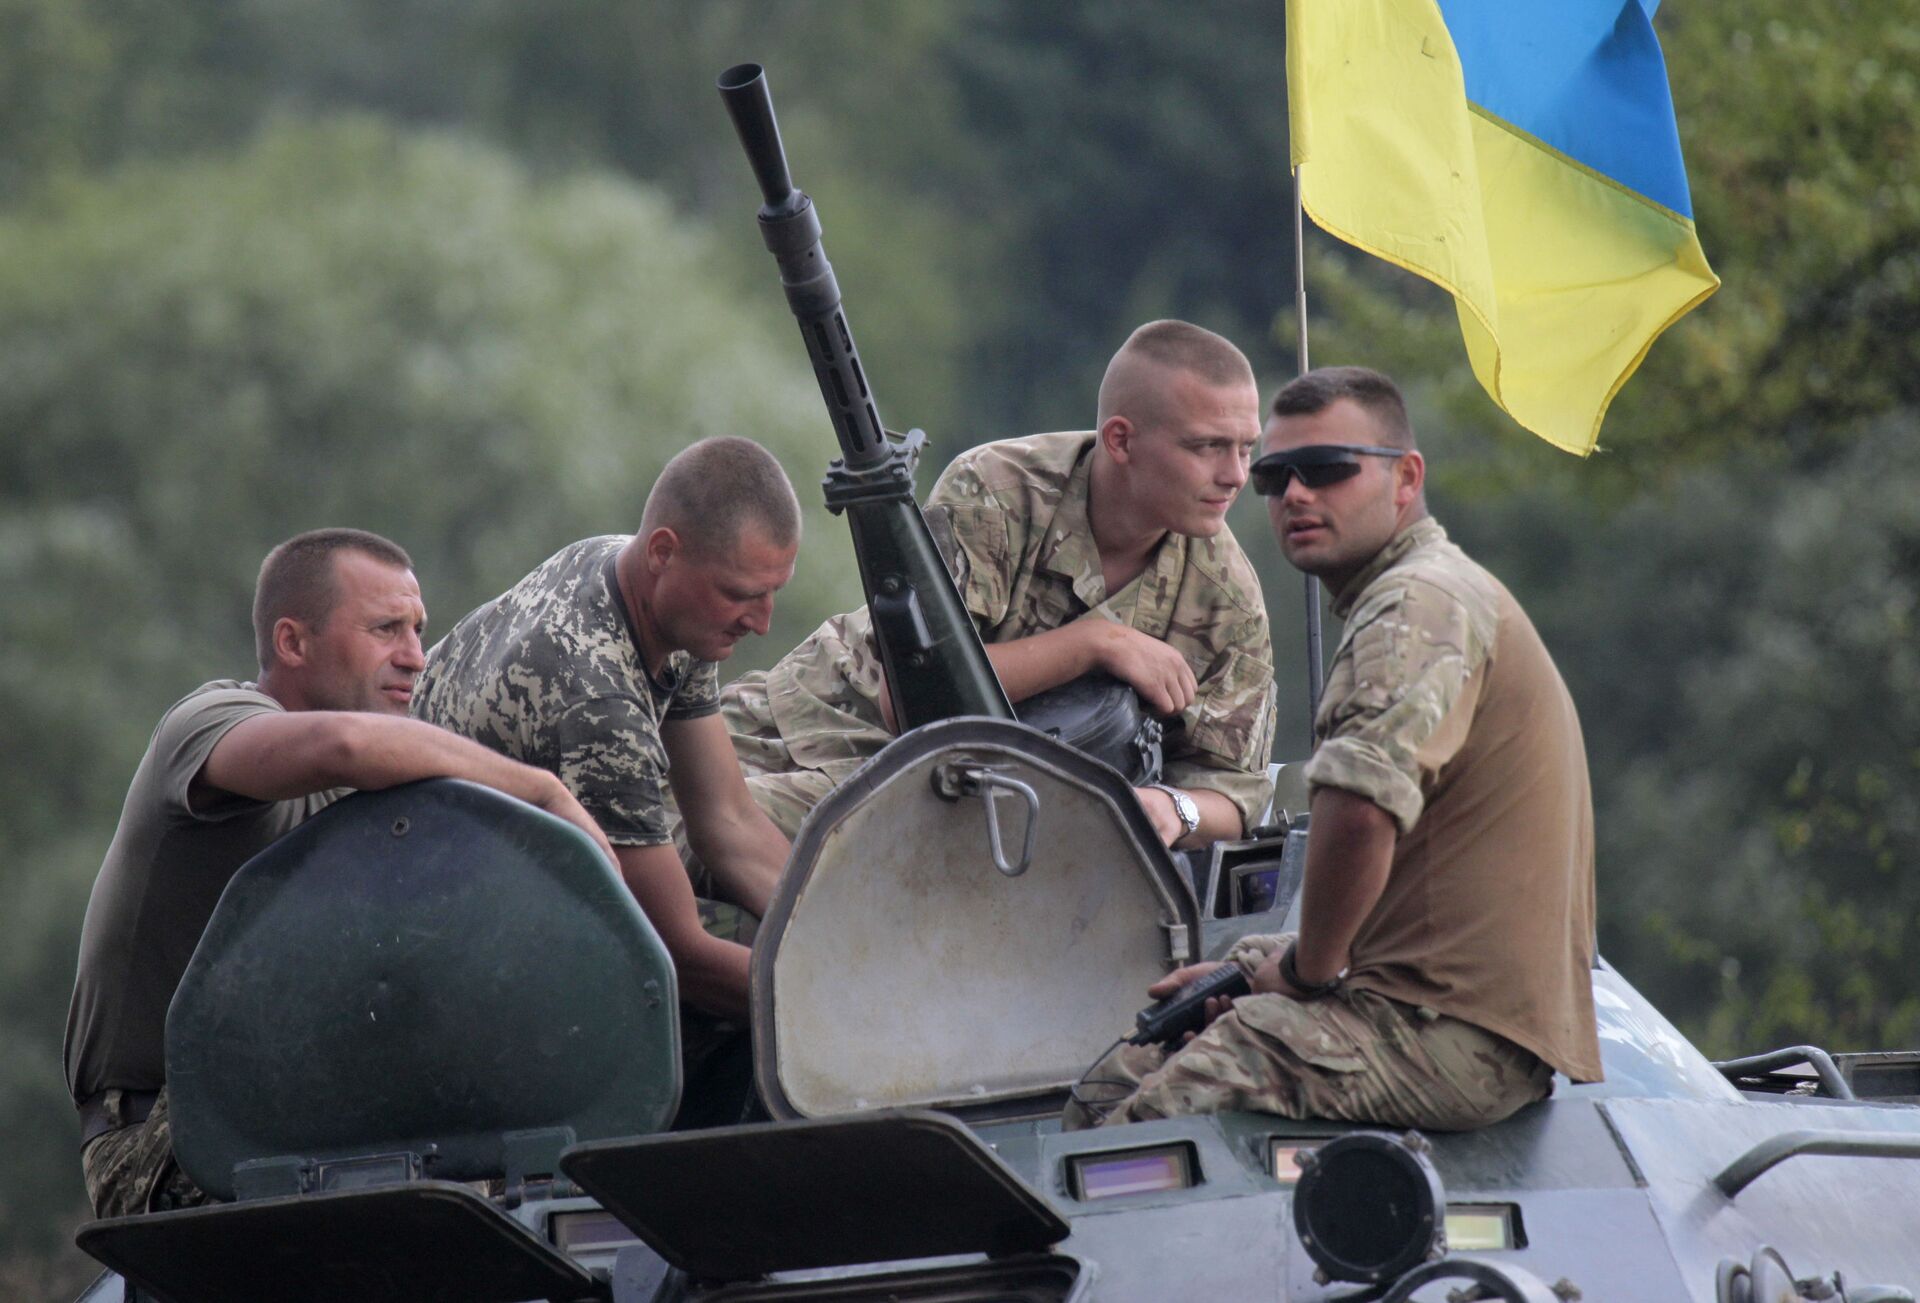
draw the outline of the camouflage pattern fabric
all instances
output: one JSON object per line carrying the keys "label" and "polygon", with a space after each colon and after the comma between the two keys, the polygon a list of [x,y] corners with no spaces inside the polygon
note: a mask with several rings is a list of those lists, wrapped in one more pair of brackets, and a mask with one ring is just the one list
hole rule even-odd
{"label": "camouflage pattern fabric", "polygon": [[718,709],[717,666],[675,651],[658,679],[648,675],[614,575],[614,561],[628,538],[606,535],[574,544],[554,555],[504,594],[463,617],[430,651],[411,704],[413,716],[471,738],[515,759],[552,771],[564,782],[616,846],[663,845],[672,841],[668,812],[667,755],[659,733],[664,720],[697,718]]}
{"label": "camouflage pattern fabric", "polygon": [[[188,1178],[173,1159],[167,1090],[162,1087],[145,1121],[117,1127],[94,1138],[82,1153],[84,1182],[96,1218],[108,1218],[198,1206],[212,1202],[212,1198]],[[117,1116],[121,1091],[108,1091],[106,1101],[110,1116]]]}
{"label": "camouflage pattern fabric", "polygon": [[1315,729],[1316,749],[1304,772],[1310,786],[1332,786],[1365,797],[1394,818],[1401,836],[1408,835],[1424,809],[1421,750],[1447,717],[1496,642],[1500,596],[1489,575],[1448,540],[1443,527],[1428,517],[1403,529],[1336,597],[1333,610],[1345,623],[1327,678]]}
{"label": "camouflage pattern fabric", "polygon": [[[1471,1024],[1362,990],[1343,987],[1321,999],[1302,1001],[1278,994],[1246,995],[1190,1043],[1170,1055],[1163,1047],[1122,1046],[1089,1071],[1078,1100],[1068,1105],[1062,1124],[1069,1130],[1173,1116],[1239,1110],[1444,1131],[1464,1130],[1495,1123],[1550,1092],[1553,1073],[1537,1056]],[[1270,944],[1288,944],[1291,938],[1264,938]]]}
{"label": "camouflage pattern fabric", "polygon": [[[928,524],[985,642],[996,643],[1029,637],[1083,618],[1112,619],[1168,643],[1186,656],[1200,687],[1194,704],[1168,726],[1164,779],[1177,787],[1217,791],[1232,800],[1251,827],[1272,795],[1266,774],[1275,714],[1271,647],[1259,580],[1228,530],[1204,541],[1169,533],[1138,578],[1116,594],[1107,593],[1087,514],[1093,433],[1046,434],[982,445],[958,456],[935,485],[925,507]],[[830,619],[768,673],[743,675],[722,692],[722,709],[751,788],[786,832],[792,807],[808,807],[890,741],[879,709],[884,677],[865,607]],[[795,773],[815,777],[755,783],[754,779]]]}

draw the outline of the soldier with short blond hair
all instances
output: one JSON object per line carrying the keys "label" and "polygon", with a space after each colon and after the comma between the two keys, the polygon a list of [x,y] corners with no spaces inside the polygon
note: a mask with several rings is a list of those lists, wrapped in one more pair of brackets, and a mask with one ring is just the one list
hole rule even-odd
{"label": "soldier with short blond hair", "polygon": [[[1266,769],[1275,712],[1269,633],[1258,579],[1226,526],[1225,513],[1243,486],[1259,427],[1258,391],[1244,354],[1219,335],[1182,321],[1156,321],[1138,328],[1112,358],[1098,393],[1096,429],[990,442],[955,457],[928,497],[925,514],[1008,697],[1015,703],[1093,671],[1104,671],[1134,686],[1149,708],[1167,719],[1165,784],[1137,790],[1163,841],[1187,847],[1239,834],[1257,822],[1271,795]],[[722,692],[723,714],[755,797],[790,836],[816,802],[892,739],[889,699],[869,613],[864,607],[829,620],[769,672],[740,677]]]}

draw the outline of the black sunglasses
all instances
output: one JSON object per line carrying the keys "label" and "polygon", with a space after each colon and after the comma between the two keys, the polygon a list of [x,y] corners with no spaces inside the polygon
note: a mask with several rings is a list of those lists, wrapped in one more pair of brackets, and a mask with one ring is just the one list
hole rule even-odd
{"label": "black sunglasses", "polygon": [[1403,457],[1407,450],[1381,446],[1361,445],[1320,444],[1266,454],[1250,464],[1249,471],[1253,491],[1265,497],[1284,494],[1292,477],[1297,476],[1307,489],[1318,490],[1350,478],[1360,471],[1362,456]]}

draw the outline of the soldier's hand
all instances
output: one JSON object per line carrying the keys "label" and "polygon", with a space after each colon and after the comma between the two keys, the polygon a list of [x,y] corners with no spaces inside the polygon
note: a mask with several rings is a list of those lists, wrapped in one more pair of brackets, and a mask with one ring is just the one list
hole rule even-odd
{"label": "soldier's hand", "polygon": [[[1176,994],[1179,990],[1224,966],[1221,961],[1207,961],[1182,967],[1153,983],[1148,989],[1149,996],[1155,999],[1164,999]],[[1204,1026],[1209,1026],[1232,1007],[1232,999],[1225,997],[1213,997],[1206,1001]],[[1194,1039],[1197,1033],[1189,1031],[1182,1036],[1183,1044]]]}
{"label": "soldier's hand", "polygon": [[1295,999],[1304,999],[1304,993],[1287,982],[1280,972],[1280,960],[1288,947],[1282,946],[1268,952],[1250,979],[1251,990],[1256,993],[1280,994]]}
{"label": "soldier's hand", "polygon": [[1171,847],[1185,832],[1185,826],[1179,815],[1172,798],[1168,793],[1156,787],[1134,788],[1137,799],[1152,823],[1163,845]]}
{"label": "soldier's hand", "polygon": [[1165,975],[1150,985],[1147,992],[1151,998],[1158,1000],[1170,997],[1186,986],[1223,967],[1222,961],[1204,961],[1181,967]]}
{"label": "soldier's hand", "polygon": [[597,823],[580,804],[567,787],[556,778],[551,787],[534,804],[550,813],[568,821],[588,834],[613,866],[618,868],[618,858],[611,844]]}
{"label": "soldier's hand", "polygon": [[1177,715],[1189,707],[1197,694],[1197,681],[1184,656],[1164,642],[1126,626],[1098,618],[1087,623],[1097,627],[1096,661],[1100,668],[1132,686],[1153,712],[1165,716]]}

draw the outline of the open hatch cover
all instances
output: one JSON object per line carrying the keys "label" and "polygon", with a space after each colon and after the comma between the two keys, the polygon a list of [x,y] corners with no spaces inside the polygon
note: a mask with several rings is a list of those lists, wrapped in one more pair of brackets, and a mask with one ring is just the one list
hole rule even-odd
{"label": "open hatch cover", "polygon": [[165,1303],[330,1303],[349,1298],[361,1303],[514,1303],[533,1299],[572,1300],[594,1296],[597,1284],[585,1270],[462,1185],[418,1181],[407,1185],[313,1196],[276,1198],[101,1221],[83,1226],[75,1237],[79,1247]]}
{"label": "open hatch cover", "polygon": [[674,1115],[680,1085],[674,973],[664,947],[613,867],[580,830],[547,813],[475,784],[439,779],[346,797],[243,865],[227,886],[177,990],[166,1024],[166,1062],[175,1155],[194,1182],[215,1196],[295,1193],[299,1180],[290,1174],[273,1189],[240,1189],[240,1167],[261,1174],[374,1155],[417,1154],[428,1176],[458,1181],[549,1170],[567,1143],[659,1129]]}
{"label": "open hatch cover", "polygon": [[774,1117],[825,1117],[886,1108],[930,1108],[967,1113],[1057,1111],[1060,1095],[1119,1033],[1131,1030],[1147,987],[1177,965],[1197,959],[1198,915],[1191,889],[1161,843],[1133,790],[1115,770],[1021,723],[960,717],[922,726],[897,739],[821,800],[798,830],[788,865],[752,948],[754,1066],[762,1099]]}
{"label": "open hatch cover", "polygon": [[949,1117],[923,1111],[896,1111],[808,1121],[764,1124],[582,1144],[567,1151],[562,1169],[669,1262],[701,1280],[740,1280],[770,1273],[972,1253],[998,1256],[1043,1250],[1067,1236],[1069,1224],[965,1127]]}

